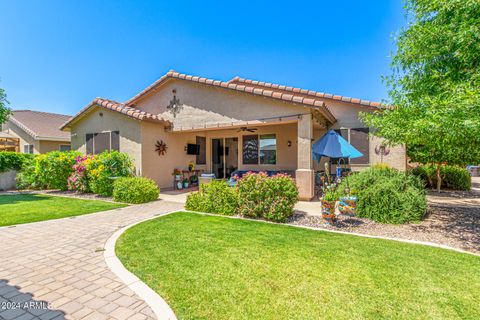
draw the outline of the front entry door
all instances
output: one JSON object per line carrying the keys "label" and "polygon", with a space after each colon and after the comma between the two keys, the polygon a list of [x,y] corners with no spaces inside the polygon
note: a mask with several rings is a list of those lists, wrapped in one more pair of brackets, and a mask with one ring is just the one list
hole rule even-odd
{"label": "front entry door", "polygon": [[238,169],[238,140],[237,136],[232,138],[216,138],[212,139],[212,159],[212,171],[218,179],[230,178],[232,172]]}

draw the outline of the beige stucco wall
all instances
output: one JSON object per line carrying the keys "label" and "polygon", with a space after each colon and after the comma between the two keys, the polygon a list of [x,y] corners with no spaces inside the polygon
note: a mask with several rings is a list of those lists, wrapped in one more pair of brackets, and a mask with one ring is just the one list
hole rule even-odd
{"label": "beige stucco wall", "polygon": [[26,132],[10,121],[7,121],[3,126],[3,131],[8,133],[11,135],[19,138],[20,152],[24,153],[24,146],[30,144],[34,146],[34,153],[37,154],[42,153],[46,153],[52,151],[58,151],[61,145],[70,145],[70,142],[64,142],[45,140],[36,140],[31,136],[26,133]]}
{"label": "beige stucco wall", "polygon": [[61,145],[70,145],[70,143],[68,142],[62,142],[54,141],[43,140],[39,141],[39,153],[46,153],[52,151],[59,151]]}
{"label": "beige stucco wall", "polygon": [[[78,150],[86,154],[86,133],[98,133],[112,131],[120,131],[120,151],[128,153],[132,157],[138,174],[142,174],[142,157],[140,121],[134,119],[110,110],[96,108],[76,122],[71,125],[71,138],[72,150]],[[101,112],[104,116],[99,116]]]}
{"label": "beige stucco wall", "polygon": [[5,132],[11,135],[19,138],[20,148],[20,152],[24,153],[24,146],[27,145],[33,145],[34,147],[34,153],[36,154],[40,153],[39,141],[37,141],[31,136],[26,133],[26,132],[10,121],[7,121],[2,127],[4,132]]}
{"label": "beige stucco wall", "polygon": [[[158,183],[161,188],[169,188],[173,186],[172,176],[171,174],[175,168],[182,170],[186,170],[190,161],[195,163],[196,155],[187,155],[185,149],[186,144],[196,142],[196,136],[202,136],[207,138],[206,153],[207,165],[198,165],[196,169],[202,169],[207,171],[211,171],[211,142],[213,138],[238,138],[239,151],[237,156],[239,170],[295,170],[297,161],[296,124],[275,125],[269,126],[259,127],[255,133],[243,132],[239,132],[235,129],[229,130],[202,131],[196,132],[168,132],[160,125],[153,123],[144,122],[141,124],[142,140],[142,161],[143,175],[153,179]],[[277,165],[243,165],[242,160],[242,136],[253,134],[272,134],[276,134],[277,144]],[[160,156],[155,151],[155,144],[157,140],[163,140],[166,144],[168,148],[165,155]],[[291,142],[291,147],[287,147],[289,139]]]}
{"label": "beige stucco wall", "polygon": [[[330,129],[361,128],[365,126],[359,118],[359,113],[372,111],[376,109],[360,107],[354,104],[330,99],[326,99],[325,102],[337,120],[337,122]],[[389,147],[390,151],[389,155],[383,157],[383,163],[399,170],[406,170],[406,154],[404,146],[397,146],[393,147]],[[383,139],[370,135],[369,156],[370,165],[382,162],[381,161],[381,157],[375,153],[375,148],[379,146],[383,140]],[[318,140],[326,131],[322,130],[314,130],[314,141]],[[358,171],[368,167],[369,165],[358,165],[351,165],[353,171]],[[324,170],[324,159],[320,164],[316,163],[314,165],[315,170]]]}
{"label": "beige stucco wall", "polygon": [[[172,121],[175,128],[188,128],[195,126],[207,124],[228,123],[235,121],[248,121],[271,117],[289,116],[304,113],[310,113],[309,109],[302,106],[262,97],[254,96],[250,94],[198,84],[193,82],[172,79],[161,87],[154,93],[149,95],[136,103],[137,108],[155,114],[161,114],[163,117]],[[172,89],[176,89],[176,96],[184,107],[175,118],[167,108],[173,96]]]}

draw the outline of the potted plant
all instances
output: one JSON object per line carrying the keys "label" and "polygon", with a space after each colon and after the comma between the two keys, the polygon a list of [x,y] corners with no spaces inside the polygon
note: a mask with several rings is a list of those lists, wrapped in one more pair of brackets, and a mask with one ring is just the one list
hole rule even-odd
{"label": "potted plant", "polygon": [[358,197],[356,196],[357,192],[354,190],[350,191],[346,189],[345,196],[340,197],[339,210],[340,214],[348,216],[355,216],[356,214],[356,210]]}
{"label": "potted plant", "polygon": [[196,175],[192,175],[190,178],[190,184],[194,185],[197,184],[198,184],[198,176]]}
{"label": "potted plant", "polygon": [[181,181],[182,179],[182,175],[179,169],[175,168],[173,171],[172,175],[175,177],[175,181]]}
{"label": "potted plant", "polygon": [[183,188],[188,188],[189,184],[189,180],[186,178],[184,179],[183,180]]}
{"label": "potted plant", "polygon": [[188,165],[188,170],[191,172],[195,170],[195,164],[192,162],[191,161]]}
{"label": "potted plant", "polygon": [[325,223],[330,224],[334,222],[335,222],[336,218],[335,212],[335,208],[339,195],[335,187],[332,187],[326,191],[321,199],[322,211],[322,218],[324,219]]}

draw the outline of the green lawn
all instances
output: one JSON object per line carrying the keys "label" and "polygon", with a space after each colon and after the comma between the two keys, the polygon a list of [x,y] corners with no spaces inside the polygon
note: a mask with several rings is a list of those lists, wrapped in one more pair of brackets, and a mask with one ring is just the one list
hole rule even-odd
{"label": "green lawn", "polygon": [[86,200],[63,197],[32,194],[24,194],[22,195],[6,195],[0,196],[0,226],[4,226],[27,223],[80,215],[124,207],[127,205],[95,200]]}
{"label": "green lawn", "polygon": [[287,226],[189,213],[175,213],[136,225],[125,232],[117,242],[116,253],[127,268],[138,276],[167,301],[180,319],[401,319],[480,318],[480,257],[425,246],[296,228]]}

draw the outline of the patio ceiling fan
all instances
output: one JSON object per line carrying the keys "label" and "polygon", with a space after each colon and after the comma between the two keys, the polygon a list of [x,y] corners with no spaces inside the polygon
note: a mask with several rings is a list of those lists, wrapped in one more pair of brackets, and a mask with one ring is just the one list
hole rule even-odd
{"label": "patio ceiling fan", "polygon": [[246,132],[244,131],[252,132],[252,133],[256,131],[257,130],[259,129],[256,128],[241,127],[236,131],[239,132]]}

